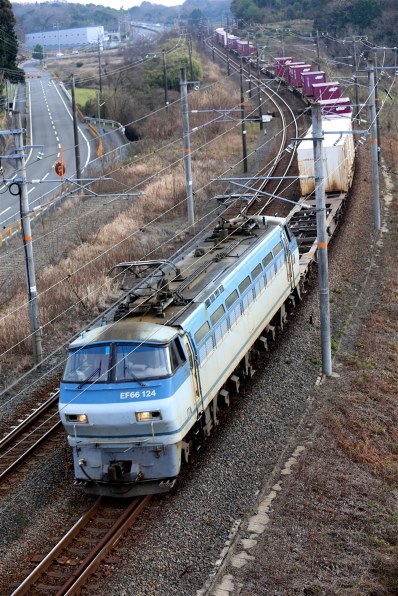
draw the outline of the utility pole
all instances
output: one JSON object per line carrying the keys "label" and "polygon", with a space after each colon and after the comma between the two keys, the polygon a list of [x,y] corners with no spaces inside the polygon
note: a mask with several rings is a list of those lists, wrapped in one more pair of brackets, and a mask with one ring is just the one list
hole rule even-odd
{"label": "utility pole", "polygon": [[[378,165],[380,165],[380,161],[381,139],[380,134],[379,111],[379,104],[378,89],[377,76],[375,76],[375,83],[374,87],[375,93],[375,98],[376,120],[377,142],[377,147]],[[375,52],[374,56],[375,60],[374,64],[376,72],[377,72],[377,53]]]}
{"label": "utility pole", "polygon": [[372,183],[373,198],[374,218],[374,223],[376,231],[380,231],[381,227],[380,209],[379,190],[378,150],[377,135],[377,117],[375,101],[375,60],[374,57],[368,59],[368,89],[371,130],[371,161]]}
{"label": "utility pole", "polygon": [[33,358],[36,365],[41,363],[42,359],[42,346],[41,337],[42,333],[40,324],[34,263],[31,233],[29,202],[27,190],[26,171],[23,141],[23,131],[21,125],[21,117],[20,112],[14,112],[15,131],[13,131],[17,166],[17,171],[21,174],[14,181],[18,186],[18,190],[20,202],[20,211],[23,243],[25,255],[26,275],[28,294],[28,308],[31,334],[32,340]]}
{"label": "utility pole", "polygon": [[191,35],[189,35],[188,42],[189,59],[190,69],[190,79],[192,82],[194,78],[193,76],[193,72],[192,53],[192,40]]}
{"label": "utility pole", "polygon": [[248,63],[247,61],[248,67],[248,86],[249,98],[253,97],[252,96],[252,90],[251,71],[250,51],[250,39],[248,42],[248,53],[249,51],[248,58]]}
{"label": "utility pole", "polygon": [[331,376],[332,372],[330,322],[329,290],[328,267],[328,241],[326,223],[326,212],[324,184],[322,144],[323,139],[321,113],[321,106],[315,102],[312,107],[312,123],[314,155],[314,167],[316,210],[318,267],[321,327],[322,367],[322,372],[327,376]]}
{"label": "utility pole", "polygon": [[320,45],[319,30],[317,30],[316,33],[316,38],[317,56],[317,68],[319,72],[320,70]]}
{"label": "utility pole", "polygon": [[77,180],[80,181],[81,179],[80,148],[79,143],[78,131],[77,116],[77,112],[75,96],[75,83],[74,76],[72,73],[71,78],[72,104],[73,122],[74,139],[75,151],[76,175]]}
{"label": "utility pole", "polygon": [[260,130],[264,130],[263,113],[263,104],[261,94],[261,79],[257,79],[257,90],[258,96],[257,94],[258,100],[258,119],[260,123]]}
{"label": "utility pole", "polygon": [[163,74],[164,92],[165,102],[165,106],[167,107],[169,102],[168,101],[168,91],[167,86],[168,88],[167,75],[166,64],[165,49],[162,49],[163,72]]}
{"label": "utility pole", "polygon": [[256,47],[257,63],[257,78],[258,100],[258,114],[260,126],[260,130],[263,130],[264,127],[262,113],[262,107],[261,86],[261,72],[259,59],[259,55],[258,46]]}
{"label": "utility pole", "polygon": [[184,68],[180,68],[180,84],[182,108],[183,139],[184,151],[184,157],[186,181],[188,225],[193,233],[195,230],[194,206],[193,201],[193,187],[191,165],[190,140],[189,129],[188,103],[187,92],[187,83]]}
{"label": "utility pole", "polygon": [[102,83],[101,64],[101,51],[100,40],[100,36],[98,36],[98,61],[99,79],[99,83],[100,97],[102,94]]}
{"label": "utility pole", "polygon": [[355,70],[354,77],[355,102],[354,120],[358,120],[359,108],[359,97],[358,74],[358,64],[357,47],[356,43],[358,38],[355,36],[353,36],[354,61],[354,66]]}
{"label": "utility pole", "polygon": [[241,95],[240,102],[241,116],[242,138],[243,162],[243,170],[246,174],[248,170],[247,157],[246,130],[245,122],[244,99],[243,78],[243,74],[242,57],[240,63],[240,87]]}

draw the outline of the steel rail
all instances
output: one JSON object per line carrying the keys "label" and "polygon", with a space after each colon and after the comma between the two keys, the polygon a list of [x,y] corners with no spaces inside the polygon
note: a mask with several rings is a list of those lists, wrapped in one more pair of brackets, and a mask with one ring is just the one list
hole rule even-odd
{"label": "steel rail", "polygon": [[[99,498],[89,510],[85,513],[13,592],[11,596],[21,596],[27,593],[32,589],[42,589],[49,593],[53,592],[57,596],[76,593],[87,581],[90,575],[96,570],[107,554],[116,544],[122,535],[148,504],[151,499],[150,495],[133,500],[123,512],[119,515],[110,528],[105,530],[100,540],[91,548],[87,554],[83,552],[83,557],[76,569],[74,565],[69,565],[70,572],[68,575],[68,566],[62,565],[62,573],[56,570],[60,566],[57,560],[63,554],[68,558],[76,557],[79,535],[87,529],[89,524],[107,511],[111,511],[111,506],[107,507],[107,501],[103,498]],[[51,581],[53,577],[57,581],[62,580],[62,586],[49,583],[42,586],[36,586],[40,578]],[[82,552],[87,542],[82,541],[83,546],[81,546]],[[51,572],[52,565],[55,571]]]}
{"label": "steel rail", "polygon": [[[60,428],[61,424],[60,420],[54,417],[57,411],[55,407],[58,400],[59,391],[57,391],[36,410],[16,427],[0,441],[0,485],[26,460]],[[55,421],[49,428],[47,424],[53,420]],[[15,457],[13,461],[9,462],[10,458]]]}
{"label": "steel rail", "polygon": [[[279,103],[282,103],[291,116],[291,124],[295,126],[292,138],[298,138],[298,131],[297,120],[292,110],[287,102],[273,89],[268,85],[262,84],[261,80],[254,76],[253,80],[258,86],[258,91],[266,95],[276,108],[280,115],[282,124],[282,137],[280,142],[278,151],[273,161],[268,170],[260,169],[256,176],[263,174],[267,177],[271,177],[278,166],[289,143],[287,143],[287,133],[288,123],[284,112]],[[258,189],[254,191],[253,198],[248,201],[245,210],[246,214],[253,204],[257,203],[258,199],[270,182],[268,179],[258,183]],[[283,183],[283,175],[286,175],[292,165],[295,154],[295,150],[293,150],[279,182],[277,184],[273,194],[275,194],[281,187]],[[238,62],[231,57],[228,64],[238,73],[240,69],[240,62]],[[216,56],[223,61],[227,61],[225,55],[219,48],[212,48]],[[271,196],[266,202],[255,214],[261,214],[263,211],[273,199]],[[248,75],[248,70],[243,68],[244,73]]]}

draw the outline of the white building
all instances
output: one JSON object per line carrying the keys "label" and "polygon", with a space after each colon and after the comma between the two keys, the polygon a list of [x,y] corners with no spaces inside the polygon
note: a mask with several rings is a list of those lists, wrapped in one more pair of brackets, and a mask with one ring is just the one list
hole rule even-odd
{"label": "white building", "polygon": [[102,44],[104,37],[104,26],[94,26],[92,27],[83,27],[63,30],[55,28],[49,31],[40,32],[36,33],[26,34],[25,39],[25,45],[32,48],[39,44],[44,47],[67,47],[80,46],[86,44],[95,44],[99,42]]}

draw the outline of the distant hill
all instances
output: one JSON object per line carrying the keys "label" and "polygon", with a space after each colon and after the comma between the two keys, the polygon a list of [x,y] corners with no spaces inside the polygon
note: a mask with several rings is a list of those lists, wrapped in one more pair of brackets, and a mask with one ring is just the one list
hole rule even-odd
{"label": "distant hill", "polygon": [[169,7],[145,1],[139,6],[122,11],[93,4],[84,5],[53,1],[32,4],[28,3],[13,3],[12,6],[17,24],[17,32],[20,37],[27,33],[33,33],[51,29],[56,25],[60,25],[62,29],[86,26],[103,25],[108,30],[118,30],[118,19],[122,16],[127,16],[133,20],[157,23],[173,23],[178,16],[182,20],[188,20],[192,12],[200,10],[205,18],[221,22],[225,15],[230,12],[231,0],[186,0],[180,7]]}
{"label": "distant hill", "polygon": [[398,21],[397,0],[326,0],[263,0],[232,0],[231,9],[235,17],[241,22],[250,23],[254,22],[266,24],[283,20],[288,21],[305,18],[314,20],[314,29],[323,32],[328,32],[331,37],[345,38],[343,36],[360,35],[365,35],[377,45],[388,45],[394,47],[398,45],[397,39]]}

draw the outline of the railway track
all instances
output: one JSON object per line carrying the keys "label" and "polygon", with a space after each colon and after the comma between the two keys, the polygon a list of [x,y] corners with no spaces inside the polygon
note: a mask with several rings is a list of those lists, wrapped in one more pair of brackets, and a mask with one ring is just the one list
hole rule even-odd
{"label": "railway track", "polygon": [[[149,497],[135,500],[127,510],[119,504],[111,507],[100,499],[77,523],[20,585],[16,586],[13,594],[38,593],[71,594],[76,592],[89,578],[107,554],[116,544],[121,534],[136,518],[149,501]],[[19,425],[0,442],[0,488],[5,480],[42,445],[50,438],[60,425],[57,412],[57,393],[47,401],[52,403],[46,414],[43,407]],[[281,188],[282,181],[255,180],[255,178],[265,178],[277,175],[282,177],[287,174],[292,165],[293,155],[288,156],[285,150],[289,138],[298,136],[296,120],[292,111],[290,117],[288,110],[281,108],[280,116],[284,133],[281,137],[282,141],[273,164],[262,170],[248,183],[252,196],[246,205],[254,213],[262,213],[268,206],[273,197]],[[308,199],[298,203],[287,217],[298,240],[300,248],[300,270],[304,275],[314,261],[316,248],[316,211],[314,201]],[[327,202],[329,238],[331,237],[338,222],[344,201],[344,195],[338,195]],[[262,87],[262,92],[267,94],[275,100],[275,91],[270,88],[265,91]],[[285,133],[292,122],[295,127],[291,132]],[[95,594],[96,586],[90,586]],[[286,156],[288,164],[282,163]]]}
{"label": "railway track", "polygon": [[127,504],[120,501],[108,501],[102,498],[98,499],[94,504],[62,538],[32,571],[25,580],[14,589],[11,596],[20,596],[24,594],[55,594],[56,596],[76,594],[84,585],[91,593],[99,593],[97,586],[90,584],[93,574],[121,537],[147,506],[150,501],[151,497],[147,496],[135,499]]}
{"label": "railway track", "polygon": [[[261,85],[261,91],[270,100],[280,116],[281,132],[277,135],[279,143],[276,154],[271,163],[258,171],[252,179],[248,178],[244,183],[245,189],[239,189],[236,195],[247,195],[243,208],[244,213],[262,213],[267,207],[270,201],[270,195],[277,193],[283,183],[283,178],[287,173],[292,165],[294,155],[288,154],[285,150],[291,137],[298,135],[297,122],[293,112],[286,101],[268,86],[262,84],[260,80],[253,79],[254,84]],[[54,433],[60,426],[58,419],[56,400],[58,392],[18,425],[0,441],[0,491],[5,489],[7,485],[5,481],[10,479],[22,463],[29,459]],[[225,217],[233,217],[239,214],[242,210],[242,203],[232,196],[230,205],[225,212]],[[239,71],[240,65],[238,61],[230,60],[231,67]],[[280,177],[277,181],[269,178],[275,174]],[[220,51],[220,59],[225,58]],[[244,69],[246,76],[248,71]]]}
{"label": "railway track", "polygon": [[58,397],[59,391],[56,391],[24,420],[17,425],[7,434],[3,438],[0,442],[0,490],[7,489],[6,481],[10,479],[19,470],[20,466],[37,453],[38,449],[46,444],[53,437],[57,430],[61,428],[61,424],[58,418]]}
{"label": "railway track", "polygon": [[[279,92],[279,88],[275,89],[270,85],[262,81],[260,68],[256,76],[252,76],[251,70],[243,65],[243,73],[254,84],[256,91],[265,97],[274,107],[279,117],[281,125],[280,130],[274,137],[278,142],[278,147],[272,162],[260,170],[253,176],[241,181],[241,197],[246,199],[245,214],[259,214],[264,213],[270,202],[277,198],[277,194],[290,186],[290,179],[286,179],[293,166],[295,155],[295,149],[291,145],[291,138],[298,138],[299,132],[298,122],[293,110]],[[242,64],[232,56],[228,58],[229,68],[239,72]],[[227,62],[225,54],[219,48],[211,48],[215,56],[223,62]],[[235,194],[233,198],[237,197],[239,193]]]}

